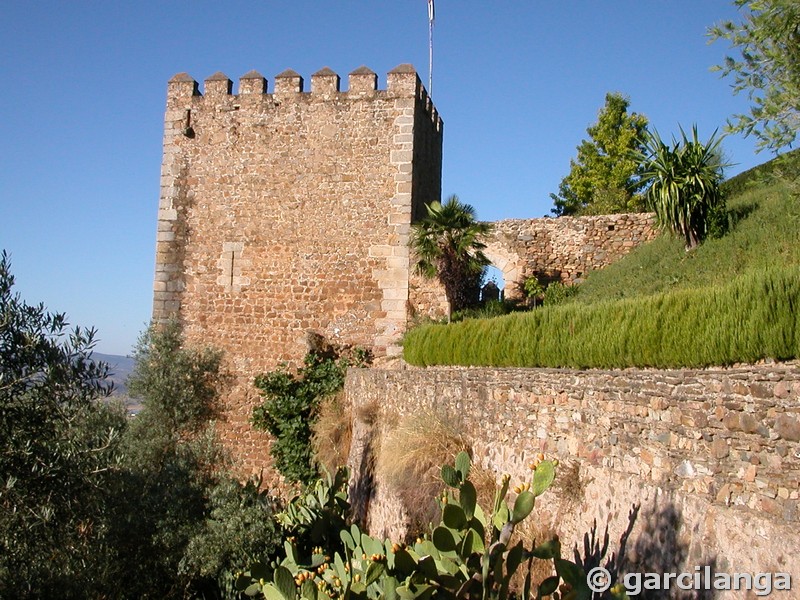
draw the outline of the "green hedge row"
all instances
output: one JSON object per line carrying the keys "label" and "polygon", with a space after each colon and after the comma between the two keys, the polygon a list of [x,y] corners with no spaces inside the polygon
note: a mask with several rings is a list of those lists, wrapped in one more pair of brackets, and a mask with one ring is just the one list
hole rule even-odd
{"label": "green hedge row", "polygon": [[800,356],[800,268],[776,269],[744,275],[725,285],[683,290],[652,296],[586,305],[573,304],[539,309],[492,319],[473,320],[447,325],[427,325],[411,330],[404,339],[404,359],[413,365],[457,365],[519,367],[623,368],[628,367],[700,367],[755,361],[768,357],[785,360]]}

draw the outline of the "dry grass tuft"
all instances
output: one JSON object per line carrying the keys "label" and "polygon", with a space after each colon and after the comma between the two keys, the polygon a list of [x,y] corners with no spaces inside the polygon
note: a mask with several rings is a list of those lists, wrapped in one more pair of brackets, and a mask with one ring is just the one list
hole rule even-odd
{"label": "dry grass tuft", "polygon": [[565,463],[562,462],[559,468],[559,472],[556,478],[553,486],[553,490],[557,497],[572,504],[579,504],[583,501],[586,483],[581,479],[580,463],[577,461],[569,461]]}
{"label": "dry grass tuft", "polygon": [[359,406],[356,410],[356,415],[359,420],[368,425],[374,425],[378,422],[380,415],[380,406],[376,401],[372,401]]}
{"label": "dry grass tuft", "polygon": [[399,498],[405,507],[409,517],[409,532],[413,535],[427,529],[428,524],[438,519],[438,508],[434,500],[441,492],[444,486],[440,476],[442,465],[453,461],[458,452],[471,450],[468,441],[452,418],[435,412],[425,412],[404,418],[385,438],[377,460],[376,471],[378,478],[387,484]]}
{"label": "dry grass tuft", "polygon": [[337,468],[347,464],[352,435],[352,428],[351,407],[344,402],[344,394],[340,392],[325,399],[321,402],[317,419],[313,426],[312,444],[316,461],[331,473],[335,473]]}

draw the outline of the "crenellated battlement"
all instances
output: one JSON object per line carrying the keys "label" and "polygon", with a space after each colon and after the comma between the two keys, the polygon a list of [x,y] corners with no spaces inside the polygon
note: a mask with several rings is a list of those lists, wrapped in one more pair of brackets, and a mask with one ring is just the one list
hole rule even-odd
{"label": "crenellated battlement", "polygon": [[378,75],[364,65],[348,74],[348,90],[341,90],[341,77],[330,68],[324,67],[311,75],[309,92],[305,90],[304,79],[300,74],[290,69],[275,75],[272,90],[269,89],[269,81],[258,71],[252,70],[240,77],[235,95],[234,82],[224,73],[218,71],[204,80],[202,91],[198,82],[187,73],[178,73],[168,81],[168,107],[188,109],[210,106],[232,105],[233,109],[239,110],[243,103],[251,104],[276,105],[287,102],[344,101],[386,98],[416,98],[430,117],[437,131],[442,131],[443,123],[428,93],[413,66],[409,64],[402,64],[387,73],[386,89],[378,89]]}

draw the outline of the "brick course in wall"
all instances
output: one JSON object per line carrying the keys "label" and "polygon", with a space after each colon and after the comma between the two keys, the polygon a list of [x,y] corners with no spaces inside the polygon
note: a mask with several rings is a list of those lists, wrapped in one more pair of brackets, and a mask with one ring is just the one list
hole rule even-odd
{"label": "brick course in wall", "polygon": [[[472,441],[475,460],[498,475],[507,471],[515,479],[526,476],[528,463],[540,451],[567,464],[578,462],[585,491],[578,504],[567,506],[551,493],[541,504],[567,547],[579,543],[595,518],[600,525],[609,524],[614,537],[624,530],[630,510],[638,504],[653,517],[677,510],[676,539],[686,547],[682,556],[690,565],[713,559],[718,567],[751,571],[787,571],[800,578],[800,444],[800,368],[793,364],[698,371],[665,371],[647,370],[595,371],[453,368],[410,369],[398,371],[350,370],[345,391],[353,407],[377,403],[385,418],[434,410],[445,416]],[[370,526],[377,532],[402,535],[403,510],[379,482],[370,509]],[[351,462],[357,474],[359,453],[353,450]],[[648,535],[640,522],[636,535]]]}

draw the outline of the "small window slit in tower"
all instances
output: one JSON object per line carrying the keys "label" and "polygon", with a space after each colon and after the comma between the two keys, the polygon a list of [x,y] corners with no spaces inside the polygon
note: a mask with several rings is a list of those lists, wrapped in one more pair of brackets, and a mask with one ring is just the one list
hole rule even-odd
{"label": "small window slit in tower", "polygon": [[191,109],[185,109],[184,125],[183,134],[187,137],[191,138],[194,137],[194,131],[191,124]]}

